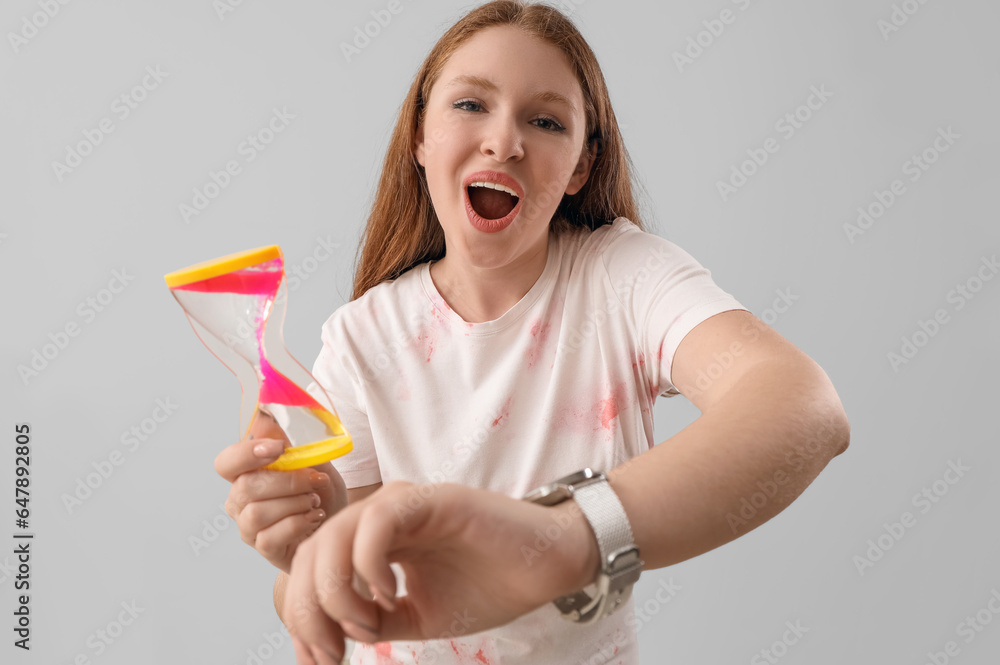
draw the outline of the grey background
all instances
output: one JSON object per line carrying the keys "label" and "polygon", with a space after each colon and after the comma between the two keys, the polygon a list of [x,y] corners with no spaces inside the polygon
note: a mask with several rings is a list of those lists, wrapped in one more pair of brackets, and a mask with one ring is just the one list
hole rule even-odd
{"label": "grey background", "polygon": [[[387,2],[245,2],[222,15],[210,2],[73,2],[65,6],[16,51],[9,37],[41,10],[36,2],[15,0],[0,9],[0,187],[0,261],[4,283],[2,402],[3,430],[0,577],[4,662],[69,663],[81,653],[94,663],[247,663],[253,651],[268,663],[295,663],[270,602],[275,569],[242,541],[222,506],[230,485],[214,472],[212,460],[238,437],[239,389],[234,377],[203,348],[163,283],[162,274],[198,261],[262,244],[281,244],[288,263],[309,275],[290,295],[284,333],[288,349],[307,366],[320,350],[320,325],[349,296],[355,250],[396,113],[418,65],[445,29],[477,3],[402,1],[402,11],[348,63],[340,50]],[[753,663],[797,621],[809,631],[777,655],[779,663],[924,662],[955,640],[962,664],[998,662],[1000,630],[995,620],[968,642],[957,630],[1000,592],[996,425],[1000,280],[987,281],[960,310],[947,296],[1000,249],[996,210],[1000,55],[995,33],[1000,7],[985,0],[925,3],[904,25],[885,37],[877,24],[894,13],[889,0],[615,3],[590,0],[565,5],[602,65],[627,145],[646,189],[647,223],[709,267],[716,282],[819,363],[833,379],[852,423],[852,443],[789,508],[759,529],[698,558],[641,576],[635,604],[655,610],[639,632],[642,663]],[[32,426],[32,652],[13,648],[14,424]],[[178,207],[233,158],[243,170],[205,210],[185,224]],[[716,184],[771,136],[781,147],[738,192],[723,201]],[[896,178],[907,191],[852,244],[843,229]],[[903,164],[949,126],[960,138],[914,183],[903,172]],[[296,117],[252,163],[238,153],[240,142],[266,125],[275,107]],[[666,440],[699,415],[687,400],[676,398],[656,405],[656,440]],[[115,128],[60,182],[51,167],[107,116]],[[681,72],[673,56],[726,8],[736,19]],[[908,363],[893,368],[887,358],[942,308],[950,317]],[[916,523],[862,575],[855,561],[907,511]],[[124,120],[112,111],[113,100],[139,84],[148,65],[167,76]],[[806,101],[814,85],[834,94],[787,140],[774,124]],[[80,329],[42,371],[25,381],[17,371],[71,322]],[[124,459],[81,504],[67,509],[65,498],[117,449]],[[132,451],[120,437],[152,414],[158,398],[178,408]],[[77,307],[106,288],[116,269],[134,277],[91,321]],[[123,601],[143,610],[100,654],[94,636],[118,618]],[[922,513],[912,497],[937,481],[947,492]],[[653,594],[669,577],[681,589],[664,605]],[[950,460],[970,468],[952,486],[943,481]],[[324,262],[315,260],[322,237],[340,244]]]}

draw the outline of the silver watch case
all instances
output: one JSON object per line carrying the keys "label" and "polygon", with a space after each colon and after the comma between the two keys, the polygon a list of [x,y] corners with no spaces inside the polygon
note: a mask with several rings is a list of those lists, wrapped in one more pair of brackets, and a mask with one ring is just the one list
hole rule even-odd
{"label": "silver watch case", "polygon": [[[592,598],[584,590],[553,600],[563,617],[576,623],[590,624],[614,612],[630,597],[633,586],[640,577],[644,563],[640,557],[638,548],[634,544],[602,555],[601,570],[595,583],[596,591]],[[607,482],[607,474],[586,468],[528,493],[522,499],[547,506],[553,506],[573,497],[575,489],[597,482]]]}

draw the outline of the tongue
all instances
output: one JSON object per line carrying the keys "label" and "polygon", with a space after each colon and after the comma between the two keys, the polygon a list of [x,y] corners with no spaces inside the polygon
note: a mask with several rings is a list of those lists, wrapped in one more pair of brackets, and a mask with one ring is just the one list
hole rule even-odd
{"label": "tongue", "polygon": [[492,220],[503,218],[516,206],[516,199],[506,192],[483,187],[470,187],[468,191],[472,207],[483,219]]}

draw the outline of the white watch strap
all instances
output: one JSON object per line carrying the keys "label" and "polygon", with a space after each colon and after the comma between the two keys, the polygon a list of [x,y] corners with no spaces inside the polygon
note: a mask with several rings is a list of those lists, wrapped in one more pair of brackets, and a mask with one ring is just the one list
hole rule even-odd
{"label": "white watch strap", "polygon": [[602,561],[602,570],[607,564],[608,556],[619,549],[633,545],[634,539],[626,513],[617,495],[606,481],[588,483],[581,487],[574,487],[573,496],[590,523],[598,542]]}
{"label": "white watch strap", "polygon": [[589,624],[602,619],[615,611],[630,597],[633,585],[639,578],[643,566],[626,513],[617,495],[607,482],[606,477],[602,477],[598,480],[572,486],[572,494],[595,534],[601,555],[601,566],[596,582],[596,592],[592,597],[584,590],[554,600],[555,604],[565,618],[578,623]]}

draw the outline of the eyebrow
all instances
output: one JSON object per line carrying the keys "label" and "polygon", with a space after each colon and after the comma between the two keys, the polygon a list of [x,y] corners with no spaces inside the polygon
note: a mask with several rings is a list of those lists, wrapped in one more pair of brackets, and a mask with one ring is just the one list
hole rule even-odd
{"label": "eyebrow", "polygon": [[[464,74],[456,77],[449,82],[445,87],[453,87],[460,84],[466,84],[482,88],[491,91],[498,91],[498,86],[492,81],[486,78],[475,75]],[[572,112],[576,113],[576,106],[566,97],[558,93],[551,91],[540,91],[532,95],[530,99],[546,102],[551,102],[561,104],[567,106]]]}

